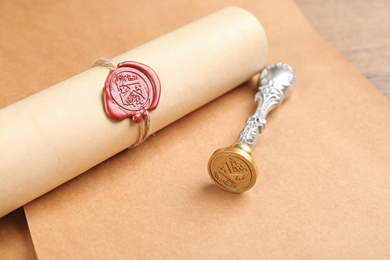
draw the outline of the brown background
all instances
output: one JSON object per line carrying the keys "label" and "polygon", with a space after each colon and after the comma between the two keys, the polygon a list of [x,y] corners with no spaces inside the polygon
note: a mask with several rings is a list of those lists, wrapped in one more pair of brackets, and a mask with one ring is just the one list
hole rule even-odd
{"label": "brown background", "polygon": [[[386,192],[386,187],[388,187],[388,179],[386,176],[386,170],[388,170],[384,164],[383,165],[384,160],[389,159],[385,156],[386,148],[388,143],[375,145],[371,146],[367,144],[368,138],[363,138],[364,142],[360,142],[360,148],[362,145],[364,149],[360,152],[362,157],[365,152],[365,150],[368,151],[372,148],[368,155],[369,159],[365,164],[369,164],[364,169],[368,169],[374,166],[375,170],[379,170],[374,172],[369,176],[375,179],[366,179],[365,182],[368,183],[368,186],[361,186],[360,180],[364,179],[363,177],[369,177],[364,174],[360,175],[358,173],[359,178],[357,179],[352,178],[352,181],[355,182],[355,188],[359,189],[363,187],[364,188],[370,190],[376,194],[376,196],[361,195],[364,197],[354,196],[350,195],[353,194],[351,188],[345,183],[348,187],[344,187],[346,189],[344,194],[345,198],[350,199],[347,204],[345,201],[340,201],[336,202],[339,203],[336,208],[337,212],[345,212],[342,214],[335,214],[332,219],[332,214],[330,214],[328,221],[336,221],[329,223],[327,222],[324,224],[336,226],[339,225],[344,225],[344,232],[355,235],[356,240],[346,239],[348,240],[342,240],[343,236],[337,236],[344,233],[343,232],[339,233],[337,232],[334,234],[328,234],[329,236],[339,240],[339,242],[344,242],[344,244],[337,243],[337,240],[333,243],[325,239],[324,241],[325,245],[321,251],[319,246],[318,248],[318,243],[313,242],[313,243],[310,242],[313,237],[303,237],[301,243],[298,243],[298,245],[303,245],[312,246],[311,250],[306,248],[301,248],[301,256],[314,256],[316,253],[326,257],[327,254],[331,254],[330,250],[331,248],[340,250],[335,252],[341,254],[342,252],[344,256],[359,255],[359,253],[366,253],[362,255],[369,256],[386,256],[384,249],[387,244],[388,240],[388,223],[382,222],[384,223],[378,223],[385,220],[382,218],[388,211],[388,201],[385,196]],[[331,10],[330,4],[324,4],[329,13],[334,14],[331,16],[326,16],[323,14],[317,14],[312,17],[318,17],[318,20],[322,21],[316,24],[314,18],[311,18],[311,20],[318,30],[321,32],[321,23],[322,25],[326,24],[324,28],[344,28],[344,30],[338,31],[336,30],[339,36],[334,37],[334,39],[340,39],[341,44],[343,41],[348,43],[350,48],[350,53],[353,53],[350,58],[353,63],[354,61],[353,57],[357,57],[355,62],[358,61],[355,66],[365,73],[365,75],[371,79],[378,87],[381,83],[377,83],[378,78],[381,80],[386,74],[386,70],[388,69],[388,65],[383,67],[382,64],[386,65],[386,60],[380,58],[388,53],[386,45],[379,44],[381,45],[375,45],[376,43],[384,41],[382,37],[386,38],[389,34],[386,34],[387,30],[384,30],[383,27],[385,23],[377,21],[383,19],[382,21],[388,21],[384,19],[384,15],[378,15],[386,10],[382,6],[378,8],[378,7],[382,2],[377,1],[378,5],[374,5],[378,9],[372,9],[372,6],[365,8],[363,8],[364,12],[360,11],[359,7],[353,8],[348,8],[346,7],[356,6],[356,4],[348,1],[344,1],[341,9],[340,5],[337,5],[339,9],[334,9],[340,11],[340,16],[334,15],[338,12],[329,11]],[[102,44],[102,50],[99,54],[99,51],[96,52],[97,48],[98,47],[90,48],[95,50],[89,54],[88,49],[66,49],[61,50],[61,46],[66,46],[66,44],[62,45],[60,43],[68,38],[63,35],[59,35],[55,33],[55,28],[48,27],[48,34],[52,37],[52,41],[47,42],[47,38],[43,37],[40,42],[39,39],[30,49],[24,50],[29,53],[30,51],[38,53],[37,57],[42,57],[43,61],[39,60],[40,64],[46,64],[46,66],[55,66],[51,71],[55,71],[58,73],[54,74],[48,74],[41,71],[42,75],[36,75],[33,73],[35,77],[30,77],[31,81],[31,86],[27,90],[23,92],[15,93],[11,91],[2,94],[1,96],[2,106],[4,106],[14,102],[39,90],[49,86],[68,77],[77,73],[83,70],[89,66],[93,57],[102,56],[112,57],[128,49],[124,49],[129,46],[127,43],[119,42],[110,42],[109,40],[103,39],[99,44]],[[28,231],[25,225],[23,225],[23,214],[21,210],[20,210],[5,217],[0,220],[2,225],[0,230],[1,234],[4,239],[0,239],[0,247],[6,249],[2,252],[7,252],[8,256],[16,255],[17,256],[21,256],[30,254],[32,249],[31,244],[26,238],[25,234],[26,235]],[[211,4],[209,8],[204,9],[196,5],[198,14],[191,16],[186,16],[186,12],[188,11],[185,7],[179,8],[180,11],[176,13],[178,21],[180,19],[180,24],[176,22],[171,24],[168,21],[167,24],[161,23],[163,19],[155,16],[151,18],[147,21],[139,21],[140,23],[145,22],[149,27],[151,23],[155,25],[155,26],[160,25],[161,30],[157,32],[153,32],[150,36],[146,31],[144,36],[137,42],[137,39],[129,45],[136,46],[145,41],[154,37],[162,34],[169,31],[174,28],[187,23],[195,19],[196,18],[200,17],[204,14],[210,13],[211,11],[216,9],[219,5],[217,4]],[[1,84],[4,85],[10,85],[15,84],[14,81],[16,77],[8,77],[5,75],[11,72],[17,70],[19,65],[20,65],[20,61],[23,61],[23,52],[14,53],[11,51],[6,53],[4,50],[12,49],[10,46],[17,43],[20,39],[14,38],[16,39],[9,39],[8,43],[3,43],[2,47],[3,47],[2,57],[6,57],[2,60],[1,66],[8,69],[6,70],[2,70],[3,75],[1,75],[4,80]],[[347,69],[347,75],[341,76],[339,75],[335,77],[339,79],[343,77],[350,77],[350,79],[345,79],[345,84],[351,84],[355,83],[357,85],[361,85],[361,87],[358,87],[358,90],[365,91],[373,105],[377,102],[378,110],[376,110],[370,105],[368,110],[371,112],[375,111],[378,112],[383,111],[378,108],[385,104],[382,99],[378,97],[378,94],[366,88],[367,84],[358,77],[357,81],[351,81],[351,77],[356,77],[356,74]],[[81,25],[80,24],[80,28],[75,28],[71,27],[67,32],[68,36],[72,36],[70,45],[78,46],[79,41],[83,41],[88,40],[88,34],[83,32],[88,32],[89,26],[93,27],[94,24],[92,20],[89,25],[89,23]],[[359,34],[363,31],[367,32],[364,35],[375,32],[377,38],[373,37],[367,37],[373,45],[375,47],[367,48],[367,52],[363,52],[365,47],[358,46],[360,47],[354,50],[352,47],[357,46],[345,40],[346,38],[350,39]],[[269,34],[270,34],[271,43],[273,43],[275,47],[271,47],[271,61],[282,58],[281,54],[285,54],[289,52],[279,54],[275,54],[279,47],[277,40],[276,42],[277,36],[276,38],[270,30]],[[378,138],[383,136],[383,130],[385,128],[386,118],[388,121],[388,117],[385,116],[381,118],[384,122],[378,121],[379,126],[374,127],[373,132],[377,134],[378,139],[375,139],[375,142],[380,142],[381,138]],[[45,55],[45,48],[39,48],[40,44],[42,46],[46,45],[47,43],[50,48],[51,45],[55,47],[58,43],[57,50],[59,53],[59,57],[55,57],[51,55]],[[2,18],[4,19],[9,19],[8,21],[15,19],[17,20],[15,26],[14,30],[19,30],[18,23],[19,23],[18,19],[29,18],[23,17],[23,14],[13,13],[8,13],[9,17]],[[311,2],[302,3],[301,2],[302,6],[306,13],[310,13],[310,7],[313,10],[321,10],[322,13],[324,9],[320,8],[313,8],[316,6],[315,3],[310,1]],[[33,23],[30,28],[32,29],[26,28],[22,31],[25,37],[35,37],[33,27],[34,29]],[[345,120],[344,125],[340,120],[338,127],[342,127],[338,130],[347,129],[353,125],[352,121]],[[324,187],[324,194],[330,190],[335,194],[340,195],[338,188],[343,187],[342,183],[338,183],[334,191],[332,188]],[[56,14],[50,13],[44,13],[43,15],[44,19],[47,19],[49,23],[52,20],[56,20]],[[247,99],[248,95],[251,95],[250,91],[243,90],[239,90],[235,95],[242,95],[243,99]],[[64,57],[67,56],[78,61],[75,63],[70,65],[63,63]],[[340,59],[337,55],[333,57],[335,62],[339,64],[336,68],[342,69],[345,65]],[[283,123],[283,119],[288,115],[282,116],[282,114],[287,112],[282,112],[279,114],[281,117],[280,119],[274,118],[274,122],[273,124],[277,125]],[[227,146],[226,140],[230,140],[235,134],[233,133],[232,135],[224,136],[217,144],[226,144]],[[345,161],[341,160],[338,163],[337,158],[333,158],[332,164],[337,165],[341,168],[344,167]],[[302,225],[307,228],[308,225],[304,223],[291,223],[290,229],[287,228],[287,230],[293,231],[296,226]],[[21,2],[17,2],[20,6],[14,10],[23,10],[23,8],[27,8],[31,7],[27,3]],[[314,79],[306,80],[303,79],[301,82],[308,84],[313,83],[320,82],[321,78],[317,78],[316,81]],[[354,100],[348,100],[355,104],[355,103],[351,101],[359,101],[364,103],[368,100],[365,99],[361,100],[354,93],[352,99]],[[267,19],[266,24],[265,23],[266,29],[271,28],[270,23],[277,23],[277,20]],[[345,48],[339,47],[343,45],[338,46],[335,44],[337,48],[341,48],[339,50],[346,56],[348,56],[348,47]],[[349,205],[350,211],[355,213],[360,212],[359,215],[355,215],[349,216],[346,210],[349,209],[343,206]],[[314,44],[318,47],[318,46],[324,50],[329,51],[323,45],[318,43],[318,40],[313,40]],[[377,53],[378,57],[374,62],[370,62],[370,59],[372,59],[370,52]],[[325,29],[322,32],[325,37],[330,37],[325,35],[331,35],[332,30],[326,31]],[[334,136],[328,136],[331,140],[335,141],[336,140],[341,141],[340,137]],[[276,10],[271,7],[279,7],[284,6],[280,3],[271,5],[270,10]],[[378,209],[381,205],[381,203],[376,204],[372,199],[375,198],[381,202],[384,209]],[[305,71],[300,71],[301,77],[305,77],[309,78],[309,74],[304,72]],[[240,130],[240,125],[235,126],[231,125],[232,129],[236,132]],[[345,220],[350,220],[354,220],[350,227],[346,226],[345,225],[346,224]],[[349,175],[349,178],[343,178],[348,176],[342,176],[339,181],[343,182],[351,179]],[[175,3],[170,6],[165,6],[163,10],[168,10],[175,7]],[[361,19],[362,15],[360,12],[364,13],[365,17],[375,17],[375,19]],[[244,112],[252,107],[249,105],[246,107],[241,108],[240,112]],[[344,246],[348,250],[341,251],[336,245]],[[294,198],[300,198],[304,200],[308,194],[300,194],[302,195]],[[1,8],[7,8],[7,4],[10,2],[2,2]],[[287,57],[288,61],[294,65],[294,61],[293,57]],[[355,27],[348,26],[349,23],[353,24],[358,22],[359,26]],[[272,130],[268,127],[268,131],[274,131],[275,135],[280,134],[276,129]],[[319,202],[314,200],[308,204],[313,206]],[[339,20],[341,18],[346,19],[345,22],[337,22],[337,16]],[[77,34],[84,34],[83,39],[78,39]],[[211,190],[209,194],[219,194],[218,191]],[[322,212],[319,210],[315,211],[315,207],[313,207],[313,211],[306,209],[313,213],[318,212]],[[336,231],[334,230],[343,231],[343,227],[341,230],[337,229],[327,229],[327,231]],[[356,115],[355,111],[350,111],[349,116]],[[230,96],[227,96],[225,101],[219,101],[225,104],[228,100]],[[292,252],[292,256],[299,256],[299,254],[297,255],[297,251]],[[266,14],[261,12],[256,9],[257,14],[261,14],[266,16]],[[339,119],[341,120],[346,119],[344,113]],[[373,15],[369,16],[370,10],[375,10]],[[374,63],[378,62],[380,66],[370,66]],[[300,115],[303,117],[306,116],[310,117],[310,113]],[[275,140],[278,136],[271,137],[268,135],[271,140]],[[30,60],[27,64],[34,64],[34,60]],[[251,10],[249,2],[247,3],[247,9]],[[366,122],[361,125],[363,126],[367,126],[370,124]],[[330,212],[323,208],[325,215]],[[370,25],[370,21],[374,21],[376,25]],[[360,60],[366,60],[360,64],[364,65],[358,65]],[[339,219],[340,215],[346,217],[345,219]],[[301,68],[301,63],[296,62],[299,68]],[[354,163],[360,164],[358,163],[365,163],[359,160]],[[336,205],[327,203],[321,205],[330,205],[334,206]],[[356,117],[359,121],[364,119],[364,117],[362,118]],[[342,96],[347,95],[351,93],[342,93]],[[321,237],[314,236],[315,239],[321,239]],[[141,11],[144,8],[139,6],[135,8],[140,8]],[[384,51],[379,47],[384,45]],[[336,55],[331,52],[329,52],[328,55]],[[307,191],[307,187],[303,187],[302,189]],[[278,250],[274,249],[277,251],[283,253],[283,250]],[[350,19],[347,17],[355,17],[355,19]],[[364,42],[362,39],[356,42]],[[370,68],[365,71],[362,68],[366,68]],[[375,68],[379,68],[379,72],[376,71]],[[332,93],[328,93],[328,95],[330,98]],[[363,172],[368,173],[369,171],[362,170]],[[62,8],[56,7],[58,11]],[[327,26],[326,21],[329,22],[329,26]],[[386,92],[386,88],[384,91],[382,87],[382,92]],[[339,102],[337,108],[340,108],[340,104]],[[212,147],[217,148],[214,143]],[[356,207],[356,205],[361,205],[362,207]],[[365,209],[368,214],[363,213]],[[24,26],[28,25],[27,23],[23,23]],[[316,231],[321,232],[325,230],[318,230]],[[312,232],[302,233],[305,234],[309,234]],[[329,17],[328,21],[324,17]],[[298,23],[302,22],[298,18]],[[332,38],[327,39],[332,42]],[[315,73],[315,71],[310,71],[310,73]],[[343,131],[337,132],[339,135]],[[366,203],[361,204],[362,201],[365,201]],[[259,155],[263,158],[264,154]],[[118,50],[113,52],[109,50]],[[337,113],[337,110],[331,112]],[[350,146],[350,145],[346,147],[353,147],[354,145]],[[275,221],[278,219],[275,215]],[[50,243],[48,243],[47,246],[50,247]],[[284,245],[288,248],[290,245]],[[290,4],[286,1],[287,6]],[[387,139],[382,139],[382,142],[386,140]],[[3,22],[1,26],[5,26]],[[115,29],[119,30],[122,28],[117,28]],[[370,58],[363,59],[368,56]],[[294,96],[298,96],[301,94],[297,94]],[[295,111],[300,111],[296,106],[297,110]],[[375,119],[379,119],[376,115]],[[359,146],[355,148],[359,150]],[[356,232],[356,230],[360,230],[360,232]],[[367,243],[371,240],[371,244]],[[364,21],[364,24],[359,22]],[[373,140],[370,136],[370,140],[373,141]],[[374,159],[377,154],[377,159]],[[316,192],[320,191],[317,188]],[[61,23],[63,21],[56,21]],[[60,69],[65,67],[67,69]],[[266,139],[263,141],[267,143]],[[355,170],[359,169],[357,166]],[[356,211],[357,208],[361,210]],[[288,241],[288,239],[281,241]],[[156,8],[160,7],[155,5]],[[5,15],[1,17],[3,17],[8,14],[3,14]],[[353,152],[351,151],[344,151],[347,152]],[[307,182],[304,184],[309,185]],[[293,214],[294,210],[290,213]],[[374,224],[372,221],[375,219]],[[384,3],[383,6],[387,6]],[[388,37],[387,39],[387,45],[388,43]],[[363,66],[361,69],[359,66]],[[303,96],[303,92],[299,92],[302,94]],[[295,97],[295,100],[299,98]],[[291,103],[294,101],[290,101],[290,105]],[[357,105],[360,102],[356,102]],[[188,123],[182,123],[187,125]],[[275,151],[276,154],[279,151]],[[359,156],[358,158],[364,158]],[[380,185],[381,181],[383,185]],[[304,218],[300,220],[304,221]],[[371,235],[367,237],[367,234]],[[271,145],[268,150],[272,147]],[[293,12],[294,16],[296,14]],[[97,44],[95,42],[92,44]],[[80,43],[79,45],[84,45]],[[335,72],[331,70],[330,72]],[[325,124],[324,126],[329,126]],[[287,234],[292,234],[291,232]],[[277,193],[272,194],[276,195]],[[92,12],[94,11],[92,8]],[[376,39],[375,41],[372,39]],[[327,115],[325,119],[329,117],[327,117]],[[360,134],[363,132],[359,132]],[[261,186],[261,184],[257,186]],[[66,190],[66,186],[64,189]],[[368,134],[369,132],[365,133]],[[359,111],[362,112],[362,110]],[[263,145],[266,146],[266,144]],[[290,180],[293,181],[293,179]],[[316,182],[313,183],[316,184]],[[294,205],[297,206],[297,204]],[[340,209],[343,208],[343,210]],[[294,219],[297,220],[297,218]],[[387,254],[388,257],[388,251]],[[388,109],[388,104],[387,107]],[[193,118],[194,120],[194,115]],[[89,177],[84,177],[87,178]],[[288,194],[283,194],[286,195]],[[294,216],[289,216],[292,217]],[[324,220],[326,219],[321,219]]]}

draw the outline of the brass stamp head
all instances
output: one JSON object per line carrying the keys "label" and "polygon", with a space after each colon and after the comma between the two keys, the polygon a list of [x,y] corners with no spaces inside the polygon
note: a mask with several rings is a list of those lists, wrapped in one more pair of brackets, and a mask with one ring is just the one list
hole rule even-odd
{"label": "brass stamp head", "polygon": [[216,150],[209,160],[208,165],[208,171],[211,178],[218,186],[227,191],[238,193],[246,191],[252,188],[256,182],[258,169],[253,157],[253,152],[250,146],[243,143],[237,142],[230,146]]}

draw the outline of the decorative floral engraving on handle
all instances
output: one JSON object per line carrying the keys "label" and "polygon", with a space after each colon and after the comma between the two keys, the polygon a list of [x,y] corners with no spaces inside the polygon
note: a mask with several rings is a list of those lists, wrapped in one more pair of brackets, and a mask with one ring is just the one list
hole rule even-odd
{"label": "decorative floral engraving on handle", "polygon": [[254,148],[257,142],[258,134],[262,132],[265,128],[266,122],[265,118],[269,112],[278,107],[281,103],[292,91],[295,85],[295,74],[292,68],[288,64],[278,63],[276,64],[272,64],[263,69],[259,78],[258,85],[258,91],[255,96],[255,100],[258,104],[257,108],[254,114],[247,119],[247,124],[240,134],[238,142],[244,143]]}

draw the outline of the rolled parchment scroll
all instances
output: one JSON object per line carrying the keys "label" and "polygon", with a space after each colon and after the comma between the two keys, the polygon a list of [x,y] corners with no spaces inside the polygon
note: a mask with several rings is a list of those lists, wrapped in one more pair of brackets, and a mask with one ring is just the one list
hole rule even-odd
{"label": "rolled parchment scroll", "polygon": [[[102,95],[104,83],[109,71],[106,67],[95,67],[32,96],[0,110],[0,217],[6,214],[82,173],[133,144],[138,139],[139,127],[128,119],[117,123],[106,116],[103,108]],[[111,60],[115,64],[125,61],[137,61],[148,65],[157,73],[161,83],[161,96],[159,106],[150,113],[152,133],[157,131],[246,81],[261,70],[267,63],[267,45],[264,30],[256,18],[246,11],[235,7],[228,7],[138,47]]]}

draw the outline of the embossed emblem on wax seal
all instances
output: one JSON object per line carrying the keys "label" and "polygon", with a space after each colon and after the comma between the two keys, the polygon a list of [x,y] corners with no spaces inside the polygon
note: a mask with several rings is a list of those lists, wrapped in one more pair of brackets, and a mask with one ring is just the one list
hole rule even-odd
{"label": "embossed emblem on wax seal", "polygon": [[218,149],[211,157],[208,163],[208,171],[211,178],[218,186],[228,191],[237,193],[246,191],[252,188],[257,179],[257,166],[253,158],[253,150],[246,144],[237,142],[229,147]]}
{"label": "embossed emblem on wax seal", "polygon": [[103,94],[104,108],[107,115],[112,119],[116,121],[120,121],[126,118],[130,117],[133,122],[137,123],[141,122],[142,118],[146,119],[147,115],[146,111],[154,110],[158,106],[161,90],[161,85],[157,74],[149,67],[139,62],[127,61],[118,64],[117,69],[111,70],[106,80]]}

